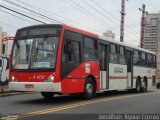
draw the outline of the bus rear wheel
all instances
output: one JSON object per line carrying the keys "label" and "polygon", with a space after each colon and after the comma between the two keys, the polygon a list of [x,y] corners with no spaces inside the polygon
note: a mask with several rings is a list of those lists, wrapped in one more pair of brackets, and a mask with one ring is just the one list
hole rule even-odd
{"label": "bus rear wheel", "polygon": [[96,86],[93,80],[91,79],[93,78],[87,78],[85,83],[84,88],[83,98],[86,99],[91,99],[96,93]]}
{"label": "bus rear wheel", "polygon": [[50,92],[41,92],[41,95],[46,99],[52,99],[54,95],[54,93]]}
{"label": "bus rear wheel", "polygon": [[136,86],[136,92],[139,93],[141,92],[141,80],[139,79],[137,79]]}
{"label": "bus rear wheel", "polygon": [[147,92],[147,80],[145,78],[142,83],[142,92]]}

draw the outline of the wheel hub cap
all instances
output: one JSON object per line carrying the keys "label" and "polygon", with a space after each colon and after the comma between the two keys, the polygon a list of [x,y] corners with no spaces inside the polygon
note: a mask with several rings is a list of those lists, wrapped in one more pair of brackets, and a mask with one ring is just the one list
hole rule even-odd
{"label": "wheel hub cap", "polygon": [[86,89],[87,93],[90,94],[91,94],[93,90],[93,86],[91,84],[87,84]]}

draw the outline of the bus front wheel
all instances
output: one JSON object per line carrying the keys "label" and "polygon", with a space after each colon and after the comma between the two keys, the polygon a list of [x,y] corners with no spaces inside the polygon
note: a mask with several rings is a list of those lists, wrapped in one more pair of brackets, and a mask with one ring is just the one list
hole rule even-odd
{"label": "bus front wheel", "polygon": [[94,96],[96,91],[96,87],[94,81],[93,82],[92,78],[87,78],[85,83],[84,88],[83,98],[86,99],[90,99]]}
{"label": "bus front wheel", "polygon": [[50,92],[41,92],[41,95],[46,99],[52,99],[54,95],[54,93]]}

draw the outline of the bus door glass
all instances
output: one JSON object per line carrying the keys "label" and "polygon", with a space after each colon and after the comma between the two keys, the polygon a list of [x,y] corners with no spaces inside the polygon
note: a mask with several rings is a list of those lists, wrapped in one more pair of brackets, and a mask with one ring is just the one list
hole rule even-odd
{"label": "bus door glass", "polygon": [[133,64],[132,60],[133,62],[132,57],[132,51],[127,50],[127,69],[128,79],[127,86],[129,87],[133,87]]}
{"label": "bus door glass", "polygon": [[108,72],[108,45],[103,44],[99,44],[99,48],[100,52],[99,50],[100,57],[99,55],[100,59],[100,87],[102,90],[107,89],[109,89],[109,85]]}

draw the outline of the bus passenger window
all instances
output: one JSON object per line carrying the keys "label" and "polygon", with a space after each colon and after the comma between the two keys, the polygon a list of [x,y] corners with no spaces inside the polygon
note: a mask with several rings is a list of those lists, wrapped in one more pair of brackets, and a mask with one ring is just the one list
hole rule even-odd
{"label": "bus passenger window", "polygon": [[119,51],[119,60],[120,64],[126,64],[125,55],[125,51],[124,47],[120,46]]}
{"label": "bus passenger window", "polygon": [[151,60],[150,67],[155,68],[156,68],[156,56],[152,55],[151,56]]}
{"label": "bus passenger window", "polygon": [[114,44],[110,44],[110,62],[113,63],[118,63],[118,53],[117,55],[118,52],[117,45]]}
{"label": "bus passenger window", "polygon": [[133,60],[133,64],[136,65],[140,65],[140,52],[136,50],[134,50]]}
{"label": "bus passenger window", "polygon": [[97,49],[96,40],[93,39],[88,37],[84,37],[84,60],[96,60],[98,58]]}
{"label": "bus passenger window", "polygon": [[152,67],[152,59],[150,54],[148,54],[147,57],[147,65],[148,67]]}
{"label": "bus passenger window", "polygon": [[153,56],[153,68],[156,68],[156,56]]}
{"label": "bus passenger window", "polygon": [[141,64],[142,66],[146,66],[147,64],[147,60],[146,53],[143,53],[142,51],[141,58]]}
{"label": "bus passenger window", "polygon": [[66,40],[64,47],[62,58],[62,62],[80,62],[80,43],[76,41]]}

